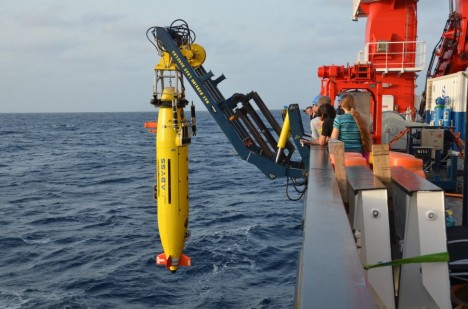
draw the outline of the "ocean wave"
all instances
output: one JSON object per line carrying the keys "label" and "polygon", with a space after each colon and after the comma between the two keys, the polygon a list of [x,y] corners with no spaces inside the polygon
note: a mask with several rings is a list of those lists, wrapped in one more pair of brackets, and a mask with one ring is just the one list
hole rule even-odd
{"label": "ocean wave", "polygon": [[14,248],[29,244],[26,241],[20,237],[0,237],[0,247],[4,248],[4,250],[7,250],[9,248]]}
{"label": "ocean wave", "polygon": [[25,308],[22,306],[28,302],[28,300],[23,298],[21,294],[22,293],[4,290],[0,288],[0,309],[16,309]]}
{"label": "ocean wave", "polygon": [[23,122],[29,120],[31,133],[19,140],[16,134],[2,135],[10,150],[0,164],[2,169],[0,192],[1,213],[0,258],[0,308],[246,308],[289,308],[293,305],[297,258],[302,238],[301,222],[302,202],[289,202],[284,194],[284,181],[271,181],[255,168],[238,157],[209,114],[205,112],[198,116],[198,136],[193,138],[189,153],[190,225],[191,236],[186,242],[184,253],[192,258],[193,266],[179,269],[175,275],[155,263],[155,255],[162,252],[157,223],[157,209],[153,194],[155,179],[154,136],[142,129],[144,121],[154,118],[154,113],[113,113],[1,115],[0,120],[12,131],[20,132]]}

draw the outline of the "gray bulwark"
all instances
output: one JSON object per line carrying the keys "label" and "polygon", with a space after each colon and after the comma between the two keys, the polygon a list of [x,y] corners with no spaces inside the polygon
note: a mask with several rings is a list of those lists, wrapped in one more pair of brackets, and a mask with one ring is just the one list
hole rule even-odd
{"label": "gray bulwark", "polygon": [[305,200],[304,219],[303,244],[299,259],[296,287],[295,308],[378,308],[366,281],[363,267],[359,259],[355,243],[346,213],[328,156],[327,148],[320,146],[311,146],[307,195]]}
{"label": "gray bulwark", "polygon": [[412,195],[416,192],[421,191],[444,191],[439,187],[423,178],[413,173],[402,167],[398,166],[399,167],[392,167],[391,170],[392,178],[392,182],[408,195]]}
{"label": "gray bulwark", "polygon": [[[351,166],[346,168],[347,174],[348,182],[354,191],[355,192],[362,190],[373,190],[386,189],[386,186],[379,181],[367,167],[361,166]],[[369,171],[364,173],[363,170]]]}

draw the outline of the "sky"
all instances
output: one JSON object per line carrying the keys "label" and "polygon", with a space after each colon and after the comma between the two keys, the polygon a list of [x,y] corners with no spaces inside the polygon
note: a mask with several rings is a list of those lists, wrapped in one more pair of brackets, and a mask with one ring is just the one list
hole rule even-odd
{"label": "sky", "polygon": [[[279,109],[294,102],[306,107],[321,90],[317,70],[322,65],[343,65],[355,63],[358,51],[364,49],[364,32],[366,19],[352,20],[352,0],[301,0],[289,1],[255,0],[226,1],[212,0],[187,1],[135,0],[88,0],[74,1],[52,0],[0,0],[0,113],[49,112],[123,112],[156,110],[149,102],[152,96],[153,68],[160,58],[146,38],[146,30],[152,26],[168,26],[176,19],[184,19],[197,35],[196,42],[206,49],[207,59],[203,65],[207,71],[212,71],[216,77],[223,74],[228,78],[218,85],[226,99],[235,93],[246,93],[256,90],[270,109]],[[440,36],[448,16],[448,1],[444,0],[418,1],[418,39],[426,42],[429,57]],[[203,110],[202,104],[192,89],[187,89],[186,97]],[[417,92],[422,92],[423,79],[419,78]]]}

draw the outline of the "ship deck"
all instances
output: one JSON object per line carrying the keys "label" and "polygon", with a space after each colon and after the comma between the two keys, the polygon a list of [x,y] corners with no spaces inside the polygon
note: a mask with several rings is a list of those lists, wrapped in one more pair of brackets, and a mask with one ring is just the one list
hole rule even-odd
{"label": "ship deck", "polygon": [[[341,198],[340,190],[333,169],[330,164],[327,148],[320,146],[312,146],[310,153],[309,183],[304,205],[304,238],[298,268],[296,287],[295,308],[347,307],[345,308],[375,308],[379,306],[374,296],[374,292],[367,282],[366,275],[358,255],[355,242],[348,219],[347,211]],[[457,226],[462,225],[463,217],[463,199],[460,195],[456,196],[444,195],[445,209],[451,209]]]}

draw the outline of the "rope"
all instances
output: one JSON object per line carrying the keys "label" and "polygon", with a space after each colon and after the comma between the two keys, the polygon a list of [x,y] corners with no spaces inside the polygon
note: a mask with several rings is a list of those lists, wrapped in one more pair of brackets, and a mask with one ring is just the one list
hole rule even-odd
{"label": "rope", "polygon": [[405,264],[420,263],[446,262],[450,261],[449,260],[449,256],[448,252],[441,252],[439,253],[431,254],[414,257],[394,260],[389,262],[382,262],[375,264],[368,264],[364,265],[364,269],[368,270],[372,268],[382,267],[387,266],[400,266]]}

